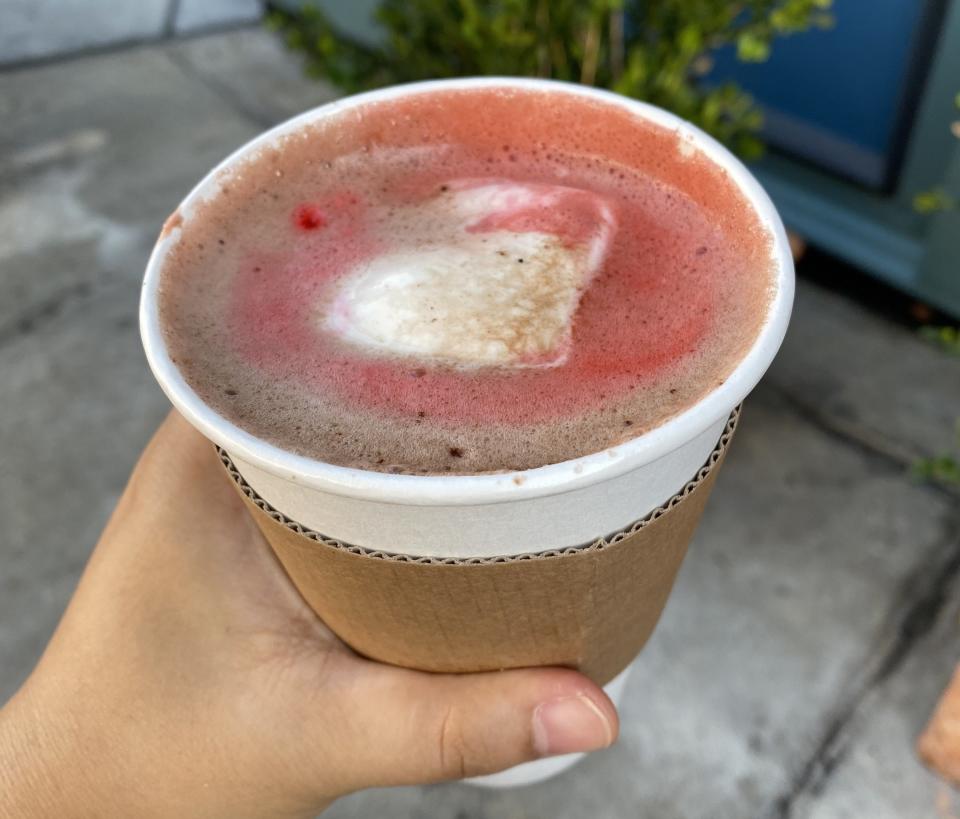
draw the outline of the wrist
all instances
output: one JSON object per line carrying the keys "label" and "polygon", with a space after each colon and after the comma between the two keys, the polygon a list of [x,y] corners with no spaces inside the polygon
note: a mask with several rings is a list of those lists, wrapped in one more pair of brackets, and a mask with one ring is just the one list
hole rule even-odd
{"label": "wrist", "polygon": [[[103,743],[111,732],[106,724],[96,729],[97,719],[89,720],[86,730],[68,709],[58,708],[58,694],[43,696],[28,683],[0,711],[0,819],[67,819],[84,816],[190,816],[259,819],[263,817],[312,817],[327,807],[334,798],[310,800],[310,807],[292,807],[274,793],[257,793],[255,787],[242,794],[243,786],[228,788],[224,781],[205,782],[199,788],[194,776],[179,782],[175,774],[184,761],[181,754],[169,754],[172,758],[130,761],[125,752],[108,753]],[[131,779],[131,767],[140,766],[140,775]]]}
{"label": "wrist", "polygon": [[75,761],[67,765],[70,728],[33,702],[25,686],[0,711],[0,818],[45,819],[49,817],[67,817],[75,814],[79,804],[93,813],[99,808],[86,799],[87,794],[78,791],[73,780]]}

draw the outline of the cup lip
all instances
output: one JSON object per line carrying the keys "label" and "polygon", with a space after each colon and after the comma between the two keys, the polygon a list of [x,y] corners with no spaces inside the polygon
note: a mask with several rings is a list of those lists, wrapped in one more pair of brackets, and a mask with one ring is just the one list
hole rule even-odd
{"label": "cup lip", "polygon": [[750,203],[773,240],[772,255],[776,267],[775,288],[764,322],[753,344],[723,384],[714,388],[697,402],[650,431],[599,452],[527,470],[469,475],[413,475],[385,473],[335,465],[289,452],[247,432],[213,410],[194,392],[171,359],[160,326],[157,293],[163,261],[178,237],[178,228],[161,235],[149,256],[142,287],[139,314],[142,341],[149,366],[169,399],[193,426],[237,460],[252,464],[281,478],[320,491],[380,502],[422,506],[472,505],[517,501],[567,492],[618,477],[650,463],[685,444],[736,407],[756,385],[772,361],[786,333],[794,296],[793,261],[784,226],[769,196],[746,167],[730,151],[696,126],[661,108],[605,90],[552,80],[504,77],[473,77],[410,83],[346,97],[302,113],[247,142],[214,167],[187,195],[177,210],[181,213],[216,189],[220,175],[253,152],[310,123],[363,105],[410,95],[441,91],[502,88],[574,95],[620,107],[645,120],[674,131],[726,171]]}

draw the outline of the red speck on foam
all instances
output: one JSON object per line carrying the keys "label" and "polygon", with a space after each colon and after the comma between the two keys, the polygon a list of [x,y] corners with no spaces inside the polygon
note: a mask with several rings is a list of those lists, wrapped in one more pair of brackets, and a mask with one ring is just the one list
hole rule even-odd
{"label": "red speck on foam", "polygon": [[316,205],[310,204],[300,204],[295,210],[293,216],[295,225],[302,230],[307,231],[315,230],[326,226],[328,220],[322,209]]}

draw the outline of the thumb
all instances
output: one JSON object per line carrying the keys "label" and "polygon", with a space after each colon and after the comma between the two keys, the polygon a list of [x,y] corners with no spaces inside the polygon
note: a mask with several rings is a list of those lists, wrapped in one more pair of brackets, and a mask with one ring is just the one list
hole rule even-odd
{"label": "thumb", "polygon": [[414,784],[492,773],[540,757],[605,748],[617,738],[618,718],[614,705],[600,687],[576,671],[554,668],[527,669],[471,674],[430,674],[365,662],[367,666],[351,688],[352,716],[347,743],[352,758],[363,763],[355,768],[360,780],[353,787]]}

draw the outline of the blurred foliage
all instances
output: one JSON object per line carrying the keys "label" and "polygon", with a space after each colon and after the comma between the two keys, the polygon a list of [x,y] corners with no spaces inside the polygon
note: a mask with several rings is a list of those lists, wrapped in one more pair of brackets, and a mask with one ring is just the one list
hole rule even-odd
{"label": "blurred foliage", "polygon": [[[956,454],[944,453],[936,457],[918,459],[913,465],[913,474],[919,479],[936,481],[960,487],[960,418],[956,424],[956,432],[954,446]],[[920,336],[948,354],[960,357],[960,328],[948,326],[925,326],[920,329]],[[935,188],[918,194],[914,198],[914,208],[921,213],[929,213],[957,208],[958,200],[941,188]],[[951,132],[960,140],[960,119],[951,123]],[[960,92],[954,98],[954,106],[960,111]]]}
{"label": "blurred foliage", "polygon": [[[960,487],[960,419],[957,419],[953,453],[944,453],[931,458],[922,458],[915,461],[912,468],[914,476],[921,480],[935,481]],[[960,358],[960,328],[949,326],[926,326],[919,329],[921,337],[948,354]]]}
{"label": "blurred foliage", "polygon": [[950,326],[926,326],[919,329],[920,334],[922,338],[935,345],[942,350],[952,355],[960,357],[960,329]]}
{"label": "blurred foliage", "polygon": [[762,145],[757,136],[763,117],[750,96],[733,83],[717,85],[702,81],[712,68],[712,51],[732,45],[741,62],[766,61],[777,37],[831,25],[831,0],[592,0],[382,0],[374,16],[385,35],[379,44],[369,45],[343,36],[316,5],[293,11],[276,8],[268,15],[268,24],[283,35],[288,45],[306,56],[309,70],[351,93],[391,84],[434,78],[483,75],[526,76],[550,78],[602,87],[664,107],[695,123],[748,159],[761,154]]}
{"label": "blurred foliage", "polygon": [[954,445],[954,453],[944,453],[931,458],[922,458],[915,461],[912,468],[914,476],[920,480],[940,482],[960,488],[960,419],[956,426]]}
{"label": "blurred foliage", "polygon": [[957,203],[956,199],[941,188],[936,188],[921,192],[915,195],[913,202],[915,210],[923,214],[952,209],[956,207]]}

